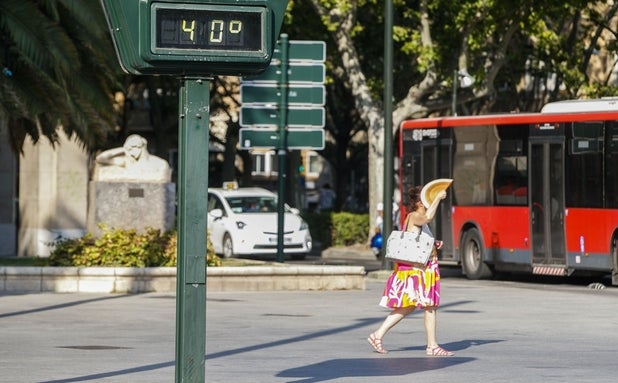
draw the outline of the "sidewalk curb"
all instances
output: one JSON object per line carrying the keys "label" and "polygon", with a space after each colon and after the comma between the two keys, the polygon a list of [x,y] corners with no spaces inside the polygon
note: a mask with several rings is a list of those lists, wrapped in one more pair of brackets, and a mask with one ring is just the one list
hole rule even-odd
{"label": "sidewalk curb", "polygon": [[[0,292],[47,292],[70,293],[84,292],[113,293],[176,292],[176,267],[144,268],[112,267],[0,267]],[[361,266],[331,266],[287,265],[267,266],[210,267],[206,271],[206,287],[208,291],[256,291],[279,290],[330,290],[365,289],[365,269]]]}

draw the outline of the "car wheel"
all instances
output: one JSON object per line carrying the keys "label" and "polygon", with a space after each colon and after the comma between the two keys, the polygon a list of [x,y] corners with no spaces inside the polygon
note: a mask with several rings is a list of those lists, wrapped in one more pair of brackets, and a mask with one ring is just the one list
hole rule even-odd
{"label": "car wheel", "polygon": [[234,255],[233,250],[233,242],[231,237],[229,234],[225,234],[223,240],[222,253],[224,258],[230,258]]}

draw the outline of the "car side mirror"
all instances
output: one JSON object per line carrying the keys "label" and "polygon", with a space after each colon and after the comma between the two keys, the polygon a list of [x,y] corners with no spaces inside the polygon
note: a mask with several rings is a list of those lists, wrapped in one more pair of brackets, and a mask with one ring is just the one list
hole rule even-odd
{"label": "car side mirror", "polygon": [[298,215],[300,215],[300,210],[296,208],[290,208],[290,210],[293,214]]}
{"label": "car side mirror", "polygon": [[223,211],[220,209],[212,209],[208,214],[212,216],[215,220],[223,217]]}

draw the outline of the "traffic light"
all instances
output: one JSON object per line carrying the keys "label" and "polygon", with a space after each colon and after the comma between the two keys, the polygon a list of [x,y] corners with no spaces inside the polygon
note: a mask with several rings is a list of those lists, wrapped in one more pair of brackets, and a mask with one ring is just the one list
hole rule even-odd
{"label": "traffic light", "polygon": [[199,76],[220,74],[235,75],[259,74],[270,64],[276,41],[280,31],[288,0],[184,0],[180,1],[158,0],[101,0],[121,66],[126,72],[134,74],[149,74]]}

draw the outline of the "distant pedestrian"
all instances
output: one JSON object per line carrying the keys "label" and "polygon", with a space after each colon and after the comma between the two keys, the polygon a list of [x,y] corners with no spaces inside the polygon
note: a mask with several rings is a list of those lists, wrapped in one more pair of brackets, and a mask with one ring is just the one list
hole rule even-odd
{"label": "distant pedestrian", "polygon": [[331,188],[329,183],[325,183],[321,189],[319,193],[319,207],[320,211],[332,211],[334,207],[334,203],[336,198],[336,193]]}
{"label": "distant pedestrian", "polygon": [[[436,241],[432,255],[426,264],[395,264],[395,269],[387,281],[380,304],[381,306],[393,309],[377,330],[369,335],[368,341],[376,352],[383,354],[389,352],[383,347],[382,340],[388,331],[417,308],[424,310],[424,323],[427,340],[426,354],[430,356],[450,356],[454,354],[440,347],[436,339],[436,310],[440,302],[440,276],[437,258],[437,251],[442,245],[441,241]],[[421,229],[423,225],[427,225],[435,216],[440,201],[446,197],[446,192],[442,190],[438,191],[433,200],[429,202],[429,206],[425,207],[421,199],[421,187],[414,187],[409,190],[410,212],[406,218],[404,225],[404,230],[413,232]]]}

